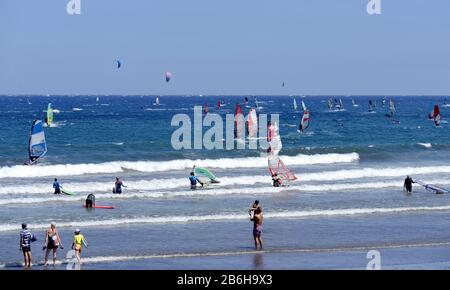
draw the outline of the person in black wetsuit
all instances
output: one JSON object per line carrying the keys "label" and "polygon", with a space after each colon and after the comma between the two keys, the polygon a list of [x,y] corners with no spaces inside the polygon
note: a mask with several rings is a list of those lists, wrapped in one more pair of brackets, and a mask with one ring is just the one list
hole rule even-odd
{"label": "person in black wetsuit", "polygon": [[412,191],[412,184],[414,183],[413,179],[409,176],[407,176],[404,182],[404,185],[403,190],[407,192],[407,193],[411,193]]}
{"label": "person in black wetsuit", "polygon": [[89,194],[86,199],[85,206],[86,204],[86,208],[91,208],[95,207],[95,195],[93,194]]}

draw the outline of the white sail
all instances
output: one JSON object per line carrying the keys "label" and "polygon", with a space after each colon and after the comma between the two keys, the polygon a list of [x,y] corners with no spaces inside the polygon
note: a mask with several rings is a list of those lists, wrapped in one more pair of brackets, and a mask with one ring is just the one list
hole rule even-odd
{"label": "white sail", "polygon": [[247,117],[247,123],[248,137],[251,138],[255,138],[257,137],[258,127],[258,121],[256,111],[253,107],[252,110],[251,108]]}
{"label": "white sail", "polygon": [[297,104],[295,97],[293,101],[294,110],[297,110],[298,107]]}
{"label": "white sail", "polygon": [[304,112],[305,110],[306,112],[307,108],[303,100],[302,101],[302,108]]}
{"label": "white sail", "polygon": [[391,98],[390,100],[389,105],[389,112],[391,117],[394,117],[396,111],[394,102]]}

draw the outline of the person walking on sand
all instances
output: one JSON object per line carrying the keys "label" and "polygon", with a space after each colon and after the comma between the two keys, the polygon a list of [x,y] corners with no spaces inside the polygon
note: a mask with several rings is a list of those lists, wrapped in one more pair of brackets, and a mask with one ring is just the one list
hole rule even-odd
{"label": "person walking on sand", "polygon": [[22,223],[21,227],[22,227],[20,234],[19,247],[22,252],[23,252],[24,262],[24,267],[28,270],[31,266],[32,257],[31,250],[31,243],[35,241],[36,239],[35,237],[27,227],[27,224],[23,223]]}
{"label": "person walking on sand", "polygon": [[253,221],[253,234],[255,245],[255,249],[258,250],[258,246],[259,244],[259,249],[262,250],[262,238],[261,240],[262,230],[263,216],[261,207],[257,207],[254,211],[254,215],[250,219],[250,221]]}
{"label": "person walking on sand", "polygon": [[76,229],[74,233],[74,240],[72,245],[72,249],[75,250],[75,255],[79,264],[81,265],[81,258],[82,248],[84,245],[87,249],[88,248],[88,244],[86,239],[84,237],[80,232],[80,229]]}
{"label": "person walking on sand", "polygon": [[49,229],[46,230],[45,235],[45,241],[43,246],[43,250],[46,250],[44,261],[44,266],[48,266],[48,258],[50,251],[53,251],[53,266],[55,266],[57,257],[57,251],[59,246],[62,250],[64,247],[60,238],[58,230],[56,228],[56,223],[52,222]]}

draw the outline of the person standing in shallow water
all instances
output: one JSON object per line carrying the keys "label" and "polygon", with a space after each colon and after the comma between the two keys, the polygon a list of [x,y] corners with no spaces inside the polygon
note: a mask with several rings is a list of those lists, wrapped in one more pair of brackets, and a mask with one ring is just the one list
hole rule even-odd
{"label": "person standing in shallow water", "polygon": [[119,178],[120,177],[116,177],[116,179],[115,184],[113,189],[113,193],[117,194],[121,194],[122,192],[122,187],[123,187],[127,188],[126,187],[123,183]]}
{"label": "person standing in shallow water", "polygon": [[20,226],[22,227],[22,231],[20,233],[20,237],[19,246],[21,251],[22,249],[24,260],[24,267],[28,270],[31,266],[32,255],[31,254],[31,244],[33,237],[33,235],[27,227],[28,226],[24,223]]}
{"label": "person standing in shallow water", "polygon": [[53,183],[54,193],[55,194],[61,194],[61,192],[60,188],[62,187],[59,183],[57,179],[58,178],[55,178]]}
{"label": "person standing in shallow water", "polygon": [[407,176],[404,182],[404,185],[403,190],[407,192],[407,194],[411,194],[412,190],[412,184],[414,183],[413,179],[409,176]]}
{"label": "person standing in shallow water", "polygon": [[50,228],[46,230],[45,235],[45,237],[43,249],[46,250],[44,261],[44,266],[47,266],[48,262],[48,258],[50,251],[53,251],[53,264],[55,267],[57,256],[57,250],[59,246],[62,250],[64,247],[60,238],[58,230],[56,228],[56,224],[52,221]]}
{"label": "person standing in shallow water", "polygon": [[250,221],[253,221],[253,234],[255,245],[255,249],[258,250],[258,245],[260,250],[262,250],[262,238],[261,240],[262,230],[263,216],[261,207],[257,207],[254,211],[254,215],[250,219]]}

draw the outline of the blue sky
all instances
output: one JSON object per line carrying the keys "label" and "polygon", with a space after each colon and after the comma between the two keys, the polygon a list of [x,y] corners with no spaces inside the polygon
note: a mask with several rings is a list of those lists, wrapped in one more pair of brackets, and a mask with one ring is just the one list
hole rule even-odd
{"label": "blue sky", "polygon": [[[367,0],[131,0],[81,0],[82,14],[71,16],[66,13],[67,0],[28,1],[24,0],[1,0],[0,8],[0,94],[258,94],[309,95],[358,94],[371,95],[392,94],[433,95],[450,94],[450,0],[382,0],[382,14],[370,16],[366,11]],[[173,71],[173,79],[169,84],[164,81],[165,70]],[[124,66],[117,71],[114,62],[118,57]]]}

